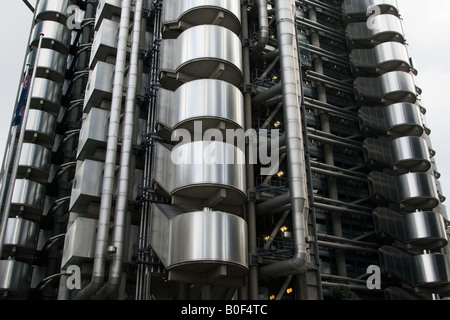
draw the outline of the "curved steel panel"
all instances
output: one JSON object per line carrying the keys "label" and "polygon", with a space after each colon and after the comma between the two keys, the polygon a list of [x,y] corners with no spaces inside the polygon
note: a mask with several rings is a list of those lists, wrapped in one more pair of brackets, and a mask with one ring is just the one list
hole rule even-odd
{"label": "curved steel panel", "polygon": [[36,24],[33,29],[31,37],[30,46],[31,49],[36,49],[38,45],[41,33],[45,35],[42,40],[42,48],[46,48],[53,49],[60,52],[64,54],[68,54],[71,36],[71,32],[65,24],[60,23],[53,21],[41,21]]}
{"label": "curved steel panel", "polygon": [[32,142],[39,144],[51,149],[53,145],[57,120],[55,116],[47,112],[41,110],[31,109],[29,111],[25,132],[25,141]]}
{"label": "curved steel panel", "polygon": [[39,60],[36,64],[36,57],[37,49],[30,52],[27,59],[27,63],[30,65],[33,70],[36,70],[36,77],[49,79],[54,81],[62,85],[63,84],[66,70],[67,56],[57,51],[50,49],[44,48],[40,50]]}
{"label": "curved steel panel", "polygon": [[25,219],[19,218],[9,218],[7,224],[5,236],[4,241],[4,245],[10,247],[18,247],[30,250],[35,250],[39,233],[39,224],[33,222]]}
{"label": "curved steel panel", "polygon": [[30,94],[30,100],[31,98],[30,107],[32,109],[36,109],[45,111],[57,116],[59,112],[60,101],[62,94],[62,86],[55,82],[47,79],[39,78],[35,78],[35,80],[32,92]]}
{"label": "curved steel panel", "polygon": [[395,177],[379,172],[374,171],[369,174],[368,179],[370,192],[375,202],[397,204],[401,210],[413,211],[414,210],[431,210],[438,206],[440,202],[437,193],[435,181],[433,176],[426,173],[409,173]]}
{"label": "curved steel panel", "polygon": [[17,174],[18,178],[27,177],[28,179],[42,183],[46,183],[48,177],[48,173],[49,169],[52,152],[51,150],[43,146],[37,144],[31,143],[24,143],[20,155],[18,172]]}
{"label": "curved steel panel", "polygon": [[419,106],[409,103],[398,103],[383,107],[369,107],[365,106],[360,108],[358,112],[358,116],[361,130],[368,135],[374,135],[383,134],[394,138],[404,136],[414,136],[421,137],[424,133],[424,127]]}
{"label": "curved steel panel", "polygon": [[397,16],[400,14],[398,9],[396,0],[344,0],[342,4],[342,9],[345,19],[350,20],[366,20],[368,17],[367,12],[370,7],[375,6],[379,8],[379,14],[391,14]]}
{"label": "curved steel panel", "polygon": [[184,30],[190,27],[200,25],[217,25],[229,29],[237,35],[240,31],[240,10],[241,4],[239,0],[168,0],[163,2],[162,13],[162,32],[163,38],[176,38]]}
{"label": "curved steel panel", "polygon": [[[177,88],[183,83],[191,80],[208,78],[227,81],[237,87],[239,87],[242,81],[242,45],[238,36],[231,31],[222,27],[210,25],[202,25],[190,28],[185,31],[175,40],[162,40],[161,51],[165,53],[161,55],[161,68],[160,79],[161,83],[166,89],[173,90]],[[162,48],[167,44],[169,49]],[[170,77],[170,73],[178,74]]]}
{"label": "curved steel panel", "polygon": [[396,42],[405,43],[401,21],[398,17],[388,14],[382,14],[373,17],[371,21],[373,28],[369,28],[367,22],[357,22],[348,24],[346,31],[347,40],[350,50],[360,48],[371,48],[375,45],[385,42]]}
{"label": "curved steel panel", "polygon": [[170,242],[174,246],[169,250],[166,269],[185,268],[187,267],[199,270],[205,267],[206,263],[221,264],[230,264],[235,265],[243,269],[248,269],[247,226],[246,221],[237,216],[227,213],[215,211],[200,211],[182,214],[177,216],[171,220],[170,231]]}
{"label": "curved steel panel", "polygon": [[14,260],[0,260],[0,289],[10,292],[22,293],[24,294],[28,291],[31,274],[32,266],[29,264],[21,262]]}
{"label": "curved steel panel", "polygon": [[359,77],[355,79],[354,84],[355,94],[358,101],[364,103],[368,102],[379,103],[386,105],[403,102],[414,103],[417,101],[418,94],[416,85],[415,85],[413,77],[408,73],[400,71],[395,71],[386,73],[377,78],[365,77]]}
{"label": "curved steel panel", "polygon": [[[158,101],[158,122],[172,130],[183,128],[193,132],[194,126],[194,122],[200,121],[204,130],[215,128],[228,129],[244,129],[244,121],[243,96],[238,88],[224,81],[208,79],[201,79],[189,82],[179,87],[174,93],[164,89],[159,90],[162,96]],[[167,95],[174,95],[172,98]]]}
{"label": "curved steel panel", "polygon": [[447,291],[447,287],[450,279],[450,256],[437,253],[416,255],[416,256],[408,254],[401,250],[390,246],[384,246],[379,250],[382,269],[389,272],[393,275],[410,285],[414,287],[428,287],[433,289],[432,293],[440,293],[442,290]]}
{"label": "curved steel panel", "polygon": [[36,22],[44,20],[50,20],[59,22],[66,23],[67,19],[67,15],[68,7],[70,3],[69,0],[57,0],[59,1],[51,0],[40,0],[36,8]]}
{"label": "curved steel panel", "polygon": [[30,217],[30,220],[39,220],[42,213],[42,208],[44,203],[45,191],[45,186],[37,182],[25,179],[17,179],[15,181],[11,204],[10,216],[16,215],[19,211],[23,211],[25,213],[24,218]]}
{"label": "curved steel panel", "polygon": [[351,66],[354,73],[363,75],[369,73],[376,75],[380,75],[392,71],[400,71],[409,72],[411,68],[408,52],[405,45],[397,42],[387,42],[378,45],[371,49],[356,49],[351,52],[350,59]]}
{"label": "curved steel panel", "polygon": [[446,233],[446,229],[444,219],[440,213],[429,211],[419,211],[406,214],[401,214],[389,209],[380,207],[374,210],[374,217],[375,227],[378,233],[382,233],[387,235],[393,239],[396,239],[408,245],[408,249],[416,251],[439,249],[447,245],[448,241]]}
{"label": "curved steel panel", "polygon": [[365,157],[371,167],[375,168],[379,167],[381,170],[385,167],[389,167],[401,173],[414,172],[427,172],[431,167],[431,161],[427,145],[425,140],[418,137],[402,137],[393,140],[389,140],[368,138],[363,143]]}
{"label": "curved steel panel", "polygon": [[219,206],[226,205],[239,206],[243,204],[245,200],[246,189],[245,176],[245,156],[242,150],[230,144],[214,141],[210,142],[206,141],[195,141],[197,142],[179,144],[171,151],[158,143],[156,150],[155,177],[155,181],[169,196],[175,196],[188,197],[193,202],[198,202],[193,206],[199,209],[207,205],[203,204],[216,197],[222,190],[226,190],[226,197],[221,197]]}

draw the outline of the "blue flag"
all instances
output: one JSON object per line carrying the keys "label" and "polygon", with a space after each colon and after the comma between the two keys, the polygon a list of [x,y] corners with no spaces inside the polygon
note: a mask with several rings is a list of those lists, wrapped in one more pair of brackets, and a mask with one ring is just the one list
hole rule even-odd
{"label": "blue flag", "polygon": [[22,121],[23,115],[26,105],[28,95],[29,87],[29,76],[27,73],[24,78],[24,81],[17,105],[15,116],[12,122],[12,126],[20,125]]}

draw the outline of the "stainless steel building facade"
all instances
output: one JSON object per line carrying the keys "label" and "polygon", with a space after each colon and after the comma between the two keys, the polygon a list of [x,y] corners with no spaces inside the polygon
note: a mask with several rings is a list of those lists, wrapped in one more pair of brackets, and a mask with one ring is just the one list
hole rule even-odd
{"label": "stainless steel building facade", "polygon": [[11,126],[12,135],[5,152],[1,192],[2,202],[0,288],[2,299],[84,300],[88,299],[149,300],[267,300],[388,299],[437,300],[450,296],[450,261],[447,230],[450,219],[445,208],[426,113],[417,81],[418,73],[409,55],[396,0],[244,0],[40,0],[36,5],[24,69],[29,90],[21,121]]}

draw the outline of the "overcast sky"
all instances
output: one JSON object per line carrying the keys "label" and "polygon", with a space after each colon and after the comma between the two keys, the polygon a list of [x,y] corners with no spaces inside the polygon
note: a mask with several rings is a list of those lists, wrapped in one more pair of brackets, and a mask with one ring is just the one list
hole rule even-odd
{"label": "overcast sky", "polygon": [[[406,36],[410,56],[414,59],[416,68],[419,72],[419,82],[423,91],[422,98],[428,111],[427,115],[429,126],[432,130],[431,136],[434,148],[437,152],[436,159],[439,171],[442,175],[440,180],[444,194],[450,198],[450,140],[450,103],[446,96],[450,89],[450,42],[447,37],[450,30],[450,0],[398,0],[399,7],[403,20],[404,32]],[[2,31],[0,58],[0,161],[2,161],[21,74],[28,39],[32,16],[31,11],[25,6],[21,0],[2,0],[2,17],[0,21],[0,27]],[[30,1],[33,5],[36,1]]]}

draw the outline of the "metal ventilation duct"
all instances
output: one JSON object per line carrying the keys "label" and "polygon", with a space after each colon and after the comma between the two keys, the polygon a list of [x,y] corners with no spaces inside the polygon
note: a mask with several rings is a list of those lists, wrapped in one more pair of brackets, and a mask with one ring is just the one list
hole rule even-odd
{"label": "metal ventilation duct", "polygon": [[112,88],[114,73],[115,65],[113,64],[102,62],[99,61],[91,72],[90,74],[88,83],[86,89],[83,112],[88,113],[92,107],[100,107],[102,100],[106,100],[111,101],[113,88]]}
{"label": "metal ventilation duct", "polygon": [[36,64],[36,57],[37,49],[30,52],[27,59],[27,63],[30,65],[30,69],[36,71],[36,77],[48,79],[56,82],[61,85],[63,84],[66,70],[67,56],[57,51],[51,49],[41,48],[39,55],[39,60]]}
{"label": "metal ventilation duct", "polygon": [[241,14],[240,12],[241,2],[237,0],[164,0],[162,10],[162,34],[164,39],[174,39],[178,37],[181,32],[188,28],[199,25],[216,25],[224,27],[239,35],[241,26],[240,19]]}
{"label": "metal ventilation duct", "polygon": [[21,262],[14,260],[0,260],[0,291],[7,291],[9,294],[18,295],[16,294],[23,295],[27,294],[31,275],[32,266],[29,264]]}
{"label": "metal ventilation duct", "polygon": [[52,153],[50,149],[44,147],[37,144],[29,143],[23,143],[21,151],[17,176],[19,178],[25,178],[45,184],[48,178],[50,162]]}
{"label": "metal ventilation duct", "polygon": [[37,240],[39,233],[39,224],[17,217],[17,218],[8,218],[4,241],[3,256],[13,256],[19,260],[24,260],[33,264],[36,251]]}
{"label": "metal ventilation duct", "polygon": [[121,0],[99,0],[96,12],[95,21],[95,31],[97,31],[101,25],[102,25],[105,19],[110,20],[115,16],[116,17],[120,17],[121,13]]}
{"label": "metal ventilation duct", "polygon": [[46,79],[40,78],[36,78],[34,84],[32,91],[29,95],[29,99],[31,99],[30,106],[31,109],[36,109],[45,111],[50,113],[55,116],[57,116],[59,112],[60,102],[62,94],[62,86],[56,82]]}
{"label": "metal ventilation duct", "polygon": [[14,184],[14,188],[11,203],[10,217],[11,216],[20,214],[23,218],[28,219],[34,221],[39,221],[41,217],[45,194],[45,185],[30,180],[24,179],[17,179]]}
{"label": "metal ventilation duct", "polygon": [[32,142],[43,146],[47,148],[51,149],[53,145],[55,135],[55,131],[57,122],[56,117],[49,113],[44,111],[29,109],[28,120],[25,129],[26,131],[24,140],[28,142]]}

